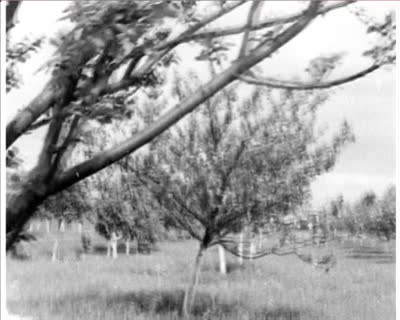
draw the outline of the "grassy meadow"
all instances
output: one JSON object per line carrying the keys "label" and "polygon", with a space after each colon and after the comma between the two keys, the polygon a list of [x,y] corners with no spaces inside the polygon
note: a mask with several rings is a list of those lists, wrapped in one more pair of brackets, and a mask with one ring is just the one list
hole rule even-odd
{"label": "grassy meadow", "polygon": [[[202,266],[202,271],[193,312],[193,319],[284,319],[387,320],[395,319],[395,271],[394,242],[387,246],[380,243],[357,244],[349,242],[331,245],[338,258],[337,265],[328,273],[314,268],[293,256],[269,256],[253,261],[245,261],[244,266],[239,266],[236,258],[228,254],[228,275],[218,274],[218,257],[216,248],[212,248],[206,253]],[[197,248],[196,241],[158,243],[157,250],[148,255],[135,254],[125,257],[122,246],[120,256],[115,260],[106,257],[101,249],[79,261],[73,251],[81,246],[79,236],[75,234],[76,242],[71,231],[66,233],[60,243],[60,252],[64,259],[51,263],[52,234],[44,234],[40,241],[31,245],[35,256],[29,260],[7,259],[7,306],[11,313],[41,319],[89,319],[136,319],[140,320],[181,319],[180,310],[185,288],[189,281]],[[99,237],[94,245],[98,250],[104,243]]]}

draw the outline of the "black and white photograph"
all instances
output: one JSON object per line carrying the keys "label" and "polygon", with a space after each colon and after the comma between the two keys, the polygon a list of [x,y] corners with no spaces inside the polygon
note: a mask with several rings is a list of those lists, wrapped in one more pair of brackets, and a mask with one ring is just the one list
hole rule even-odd
{"label": "black and white photograph", "polygon": [[396,64],[396,12],[400,6],[397,1],[359,0],[70,0],[6,0],[1,2],[1,181],[1,303],[1,318],[9,320],[388,320],[396,320],[396,145],[399,138],[398,87]]}

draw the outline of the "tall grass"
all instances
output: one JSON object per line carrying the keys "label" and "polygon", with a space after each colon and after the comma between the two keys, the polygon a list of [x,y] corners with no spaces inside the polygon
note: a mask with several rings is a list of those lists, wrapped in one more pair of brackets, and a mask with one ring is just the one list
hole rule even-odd
{"label": "tall grass", "polygon": [[[217,251],[211,248],[204,257],[197,296],[193,310],[193,319],[336,319],[389,320],[395,318],[395,263],[389,259],[379,259],[386,254],[380,251],[354,249],[352,255],[346,257],[346,250],[336,246],[332,249],[338,254],[338,265],[328,273],[318,270],[292,256],[281,257],[271,256],[247,263],[241,268],[234,257],[228,257],[228,274],[224,276],[218,273]],[[12,313],[33,316],[38,319],[141,319],[145,320],[164,319],[182,319],[180,312],[184,290],[189,280],[197,246],[194,241],[159,243],[159,250],[149,255],[120,256],[117,260],[108,259],[102,255],[92,255],[78,261],[70,251],[79,245],[79,241],[63,248],[67,258],[63,261],[51,262],[45,253],[51,249],[42,244],[41,256],[32,260],[20,261],[9,258],[7,262],[7,304]],[[364,256],[358,256],[357,252],[364,252]]]}

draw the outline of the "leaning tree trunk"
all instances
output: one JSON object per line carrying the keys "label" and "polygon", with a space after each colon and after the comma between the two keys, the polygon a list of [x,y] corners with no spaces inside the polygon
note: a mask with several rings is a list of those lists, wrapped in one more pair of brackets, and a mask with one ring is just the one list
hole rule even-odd
{"label": "leaning tree trunk", "polygon": [[226,259],[225,250],[222,245],[218,245],[219,261],[219,270],[221,274],[225,275],[227,272]]}
{"label": "leaning tree trunk", "polygon": [[188,318],[192,308],[194,301],[200,273],[201,267],[201,260],[204,252],[206,248],[205,248],[203,244],[200,244],[198,252],[195,260],[194,267],[191,279],[189,284],[185,292],[182,309],[182,313],[185,319],[187,319]]}

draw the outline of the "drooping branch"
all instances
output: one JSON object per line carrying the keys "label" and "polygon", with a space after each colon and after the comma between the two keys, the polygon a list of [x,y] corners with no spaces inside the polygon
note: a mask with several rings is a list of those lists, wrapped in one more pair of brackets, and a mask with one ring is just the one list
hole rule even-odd
{"label": "drooping branch", "polygon": [[271,78],[245,75],[238,75],[238,79],[252,85],[261,85],[273,88],[283,89],[300,90],[326,89],[341,85],[356,80],[365,76],[373,72],[382,66],[375,64],[367,68],[354,74],[348,76],[333,80],[320,82],[306,82],[298,81],[280,80]]}

